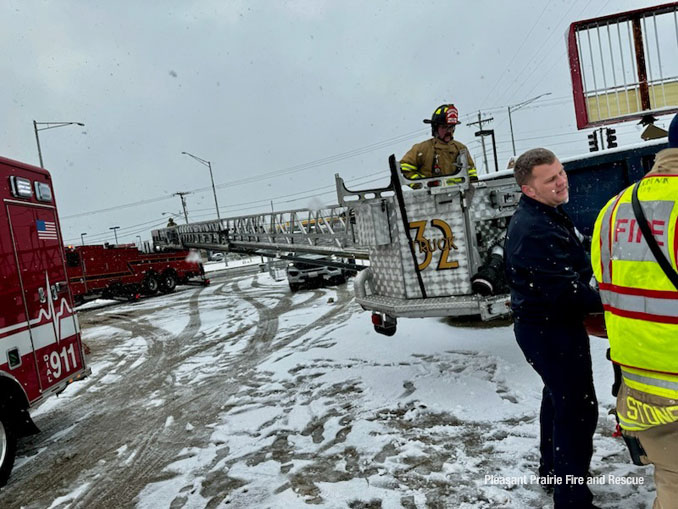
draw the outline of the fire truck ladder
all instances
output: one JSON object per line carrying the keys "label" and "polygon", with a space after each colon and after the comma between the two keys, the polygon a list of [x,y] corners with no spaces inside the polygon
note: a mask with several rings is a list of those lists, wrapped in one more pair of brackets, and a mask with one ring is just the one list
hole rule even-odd
{"label": "fire truck ladder", "polygon": [[155,245],[173,248],[191,248],[242,253],[278,257],[283,253],[313,253],[348,258],[368,259],[367,249],[358,247],[354,230],[353,215],[348,207],[336,205],[320,209],[298,209],[234,217],[187,224],[153,231],[153,238]]}

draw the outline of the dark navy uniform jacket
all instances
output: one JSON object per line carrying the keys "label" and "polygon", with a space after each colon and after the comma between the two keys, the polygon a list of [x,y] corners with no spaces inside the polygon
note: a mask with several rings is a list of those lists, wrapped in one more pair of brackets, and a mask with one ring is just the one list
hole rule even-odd
{"label": "dark navy uniform jacket", "polygon": [[590,259],[576,232],[574,225],[568,215],[559,207],[552,207],[541,203],[523,194],[510,222],[505,243],[506,278],[511,290],[511,305],[516,321],[535,322],[566,323],[581,319],[589,312],[602,312],[602,304],[597,291],[589,286],[592,274]]}

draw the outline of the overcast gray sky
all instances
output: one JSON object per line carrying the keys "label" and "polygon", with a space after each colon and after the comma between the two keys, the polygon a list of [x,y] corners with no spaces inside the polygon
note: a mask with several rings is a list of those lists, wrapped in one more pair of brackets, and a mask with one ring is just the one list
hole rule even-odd
{"label": "overcast gray sky", "polygon": [[[636,0],[516,0],[434,1],[338,0],[62,1],[5,0],[0,8],[2,57],[0,64],[5,82],[0,100],[2,156],[38,165],[38,156],[32,122],[77,121],[86,127],[69,126],[40,132],[44,164],[52,172],[65,242],[78,243],[84,231],[87,243],[113,242],[112,226],[118,226],[121,243],[150,238],[150,229],[166,224],[168,213],[181,214],[181,202],[174,192],[193,192],[187,196],[189,221],[215,218],[208,168],[180,153],[186,150],[212,163],[222,217],[269,211],[271,199],[276,210],[336,203],[333,174],[339,173],[355,188],[386,183],[388,155],[402,156],[415,142],[427,139],[431,130],[421,122],[441,103],[455,102],[465,123],[476,119],[479,111],[495,120],[484,127],[496,129],[500,165],[504,165],[511,152],[507,107],[547,92],[551,93],[512,115],[518,152],[536,146],[548,146],[562,157],[588,152],[586,132],[576,132],[564,33],[571,22],[660,3]],[[483,162],[475,126],[462,125],[455,137],[468,145],[479,167]],[[620,143],[639,141],[640,128],[631,122],[618,127]]]}

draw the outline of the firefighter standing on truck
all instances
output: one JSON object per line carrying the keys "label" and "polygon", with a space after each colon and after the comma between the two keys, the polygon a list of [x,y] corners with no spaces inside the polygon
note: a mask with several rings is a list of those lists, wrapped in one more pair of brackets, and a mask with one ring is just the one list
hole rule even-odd
{"label": "firefighter standing on truck", "polygon": [[[459,122],[457,108],[452,104],[446,104],[436,108],[430,120],[425,118],[424,123],[431,124],[433,138],[414,145],[405,155],[400,162],[403,175],[409,179],[417,179],[434,177],[442,175],[454,175],[462,171],[463,164],[460,160],[460,154],[467,159],[468,176],[472,181],[477,179],[477,172],[473,161],[466,146],[460,142],[453,139],[454,131]],[[462,179],[450,179],[449,183],[459,183]]]}
{"label": "firefighter standing on truck", "polygon": [[654,464],[657,495],[653,509],[678,508],[678,288],[668,275],[678,267],[678,114],[669,127],[669,148],[660,151],[650,172],[640,182],[636,193],[651,232],[667,261],[665,269],[661,267],[639,229],[632,205],[633,185],[609,201],[600,213],[595,224],[592,248],[592,264],[604,305],[611,360],[621,368],[621,381],[617,395],[617,417],[635,464]]}

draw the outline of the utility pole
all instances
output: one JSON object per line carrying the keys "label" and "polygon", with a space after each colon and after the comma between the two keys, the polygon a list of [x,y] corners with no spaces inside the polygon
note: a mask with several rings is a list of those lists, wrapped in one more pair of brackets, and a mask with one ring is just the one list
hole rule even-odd
{"label": "utility pole", "polygon": [[475,133],[475,136],[480,136],[482,145],[484,165],[485,171],[489,173],[485,142],[483,137],[490,132],[486,133],[483,129],[483,124],[488,123],[493,120],[493,117],[482,119],[481,111],[478,111],[478,121],[476,122],[468,123],[469,126],[478,124],[479,128],[479,131]]}
{"label": "utility pole", "polygon": [[119,227],[121,226],[115,226],[108,229],[113,230],[115,237],[115,242],[116,246],[118,244],[117,229],[121,228]]}
{"label": "utility pole", "polygon": [[181,199],[182,206],[186,224],[188,224],[188,218],[186,204],[185,196],[192,193],[188,192],[177,192],[173,194],[176,195],[180,197]]}

